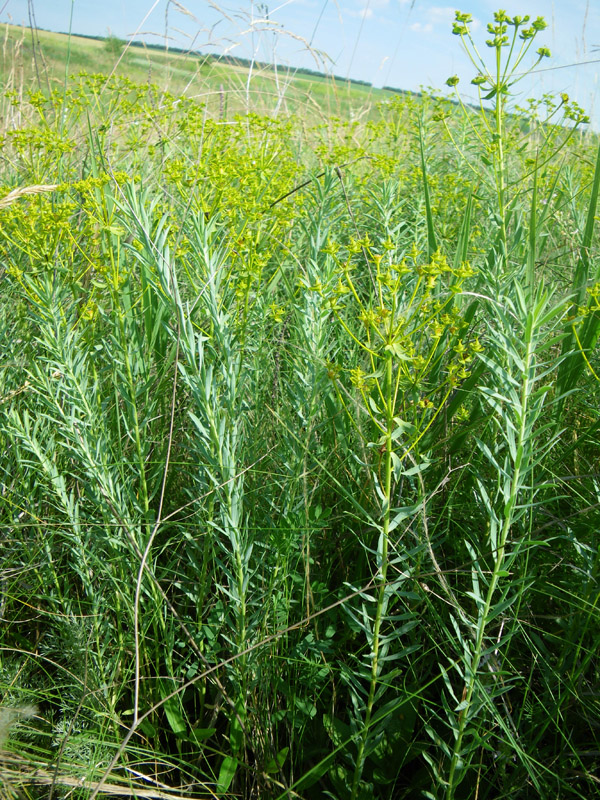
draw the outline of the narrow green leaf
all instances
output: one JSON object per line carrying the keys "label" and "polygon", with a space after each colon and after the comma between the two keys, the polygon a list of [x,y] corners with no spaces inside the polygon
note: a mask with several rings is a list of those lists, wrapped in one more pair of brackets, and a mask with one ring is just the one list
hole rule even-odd
{"label": "narrow green leaf", "polygon": [[284,764],[287,758],[289,751],[289,747],[285,747],[277,753],[276,757],[267,762],[265,767],[265,771],[267,774],[277,772]]}
{"label": "narrow green leaf", "polygon": [[[594,311],[586,319],[578,343],[575,334],[570,327],[563,343],[562,353],[565,357],[560,366],[556,383],[557,395],[564,395],[574,387],[586,366],[586,362],[581,350],[586,354],[595,345],[600,334],[600,315]],[[590,248],[592,243],[596,212],[600,187],[600,146],[596,158],[595,170],[584,233],[580,250],[580,254],[573,282],[573,293],[574,299],[571,310],[571,316],[575,316],[579,306],[583,305],[590,272]],[[564,399],[559,404],[559,410],[556,416],[557,425],[560,424],[564,410]],[[594,276],[597,281],[600,271],[598,267]]]}
{"label": "narrow green leaf", "polygon": [[419,124],[419,131],[420,150],[423,186],[426,212],[427,231],[428,253],[429,259],[437,251],[438,247],[435,235],[433,220],[433,216],[430,198],[426,161],[425,157],[424,140],[425,135],[422,124]]}
{"label": "narrow green leaf", "polygon": [[235,776],[238,765],[238,760],[235,758],[230,756],[226,756],[221,765],[217,782],[217,792],[223,794],[227,792]]}

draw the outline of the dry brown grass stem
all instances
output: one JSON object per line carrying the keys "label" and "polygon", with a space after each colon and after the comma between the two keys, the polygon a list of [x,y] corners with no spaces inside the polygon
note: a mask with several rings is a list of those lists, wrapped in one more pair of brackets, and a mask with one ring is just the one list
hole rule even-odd
{"label": "dry brown grass stem", "polygon": [[23,196],[34,194],[44,193],[53,191],[58,188],[58,184],[40,184],[15,189],[5,196],[0,199],[0,208],[4,208],[9,206],[18,199]]}
{"label": "dry brown grass stem", "polygon": [[[28,786],[49,786],[58,785],[75,789],[92,789],[96,787],[96,782],[68,775],[57,774],[46,770],[41,762],[37,765],[33,762],[28,762],[11,753],[2,753],[2,759],[3,763],[0,767],[0,782],[13,789]],[[217,796],[210,787],[204,785],[203,789],[209,793],[200,797],[189,794],[182,794],[167,787],[149,788],[138,781],[109,783],[102,781],[101,793],[107,795],[117,795],[123,797],[136,797],[148,800],[208,800]],[[154,783],[153,779],[148,776],[140,775],[143,780]]]}

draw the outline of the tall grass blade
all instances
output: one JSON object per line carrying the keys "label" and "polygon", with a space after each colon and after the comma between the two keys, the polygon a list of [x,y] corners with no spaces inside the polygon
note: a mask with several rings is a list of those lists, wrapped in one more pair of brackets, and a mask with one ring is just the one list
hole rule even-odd
{"label": "tall grass blade", "polygon": [[[558,396],[565,396],[575,388],[586,367],[586,359],[600,336],[600,315],[597,310],[591,308],[584,320],[579,336],[580,348],[575,331],[570,331],[564,341],[562,350],[563,360],[558,372],[556,384]],[[590,280],[597,280],[600,276],[600,269],[596,270],[596,275],[590,275],[592,264],[590,257],[600,186],[600,146],[597,153],[592,188],[587,211],[586,223],[580,248],[579,257],[573,279],[574,302],[571,308],[571,316],[574,325],[581,309],[586,306],[585,299]],[[565,400],[560,401],[558,420],[562,418],[565,406]]]}

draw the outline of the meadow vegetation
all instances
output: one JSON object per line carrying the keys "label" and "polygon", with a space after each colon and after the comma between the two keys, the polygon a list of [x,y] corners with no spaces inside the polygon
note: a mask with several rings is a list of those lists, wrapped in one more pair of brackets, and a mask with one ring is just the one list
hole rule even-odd
{"label": "meadow vegetation", "polygon": [[[366,83],[345,80],[306,69],[299,70],[224,55],[212,56],[157,44],[145,46],[140,41],[132,40],[128,46],[115,36],[93,38],[38,30],[32,35],[31,30],[7,24],[2,31],[2,55],[0,59],[0,74],[4,90],[14,90],[21,94],[25,88],[35,85],[47,93],[53,88],[64,90],[65,74],[75,75],[80,72],[128,78],[139,84],[154,84],[176,96],[184,95],[199,101],[211,116],[230,117],[238,113],[256,112],[269,115],[296,114],[323,122],[332,116],[354,119],[369,117],[377,101],[387,99],[399,89],[377,89]],[[314,67],[325,69],[328,63],[315,52]]]}
{"label": "meadow vegetation", "polygon": [[458,14],[453,31],[471,53],[482,104],[478,110],[438,94],[388,96],[357,118],[343,111],[289,114],[270,104],[233,113],[233,102],[212,104],[121,74],[76,73],[33,89],[5,81],[1,100],[0,233],[0,537],[0,778],[7,798],[121,795],[154,798],[273,798],[588,799],[597,793],[600,770],[599,405],[600,262],[595,226],[600,176],[598,141],[582,110],[565,95],[507,108],[517,74],[548,55],[541,44],[544,22],[496,13],[483,60],[470,39],[469,16]]}

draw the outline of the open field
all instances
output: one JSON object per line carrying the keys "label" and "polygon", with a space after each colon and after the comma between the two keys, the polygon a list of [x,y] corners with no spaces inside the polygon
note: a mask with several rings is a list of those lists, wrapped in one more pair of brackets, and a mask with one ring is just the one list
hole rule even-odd
{"label": "open field", "polygon": [[31,32],[21,27],[4,25],[2,29],[3,41],[0,81],[7,87],[37,86],[41,89],[63,86],[66,69],[71,76],[81,71],[128,77],[138,83],[153,83],[175,95],[184,94],[206,104],[213,113],[261,112],[266,114],[299,113],[315,118],[323,115],[362,118],[369,115],[377,102],[389,98],[392,92],[360,84],[300,73],[282,68],[275,71],[260,65],[255,65],[250,76],[248,68],[190,54],[152,48],[128,47],[119,61],[121,53],[117,39],[115,48],[105,41],[38,30],[34,38],[39,46],[34,48]]}
{"label": "open field", "polygon": [[[101,42],[73,39],[66,79],[65,37],[41,32],[37,71],[25,35],[7,28],[3,51],[0,148],[0,781],[6,798],[97,797],[385,800],[585,800],[598,795],[600,767],[600,519],[598,454],[600,442],[600,251],[597,233],[600,151],[582,110],[565,95],[509,114],[506,104],[517,67],[499,32],[479,84],[493,106],[476,110],[436,94],[396,95],[296,75],[282,94],[271,71],[252,76],[247,93],[247,71],[160,52],[131,49],[109,79],[115,60]],[[527,49],[543,28],[497,19]],[[458,35],[468,40],[468,19],[457,19]]]}

